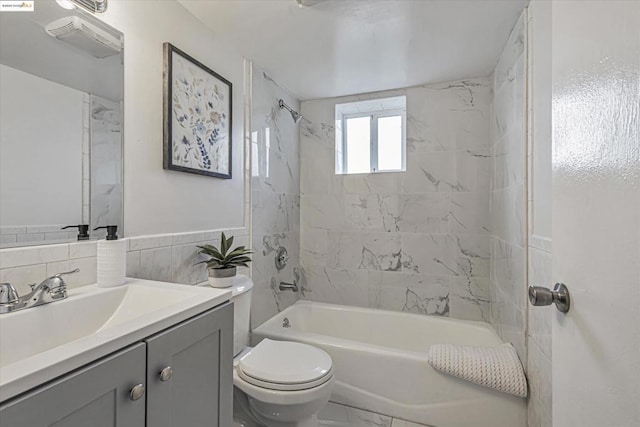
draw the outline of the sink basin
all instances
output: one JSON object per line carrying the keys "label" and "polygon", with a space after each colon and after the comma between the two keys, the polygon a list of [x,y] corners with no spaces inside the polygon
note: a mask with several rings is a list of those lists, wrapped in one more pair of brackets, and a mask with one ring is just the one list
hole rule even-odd
{"label": "sink basin", "polygon": [[190,286],[128,278],[127,284],[114,288],[102,288],[92,285],[70,290],[69,297],[65,300],[12,313],[0,315],[0,402],[108,354],[227,301],[232,296],[229,290]]}

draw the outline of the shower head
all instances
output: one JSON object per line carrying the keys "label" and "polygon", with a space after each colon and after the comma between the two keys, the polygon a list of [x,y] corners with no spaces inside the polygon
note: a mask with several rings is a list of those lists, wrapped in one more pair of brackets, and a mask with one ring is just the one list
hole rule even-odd
{"label": "shower head", "polygon": [[279,101],[279,105],[280,109],[285,109],[290,112],[291,116],[294,121],[294,123],[298,123],[303,117],[301,114],[294,110],[290,107],[281,99]]}

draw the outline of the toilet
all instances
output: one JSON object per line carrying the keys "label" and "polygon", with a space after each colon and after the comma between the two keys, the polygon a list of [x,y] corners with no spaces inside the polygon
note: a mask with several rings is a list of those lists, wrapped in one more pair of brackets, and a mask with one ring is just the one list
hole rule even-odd
{"label": "toilet", "polygon": [[233,365],[234,407],[242,408],[259,423],[268,427],[317,427],[317,413],[328,403],[334,384],[331,356],[321,349],[302,343],[265,339],[253,347],[249,347],[251,295],[253,284],[250,278],[244,275],[238,275],[233,283],[231,300],[234,304],[234,360]]}

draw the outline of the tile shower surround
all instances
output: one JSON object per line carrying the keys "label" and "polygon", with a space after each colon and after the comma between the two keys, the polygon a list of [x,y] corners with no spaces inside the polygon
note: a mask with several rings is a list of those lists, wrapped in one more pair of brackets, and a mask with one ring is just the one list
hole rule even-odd
{"label": "tile shower surround", "polygon": [[[357,96],[303,102],[301,129],[301,260],[307,289],[306,298],[316,301],[477,320],[489,320],[489,245],[490,221],[489,214],[491,163],[489,147],[489,111],[491,87],[489,78],[476,78]],[[351,175],[335,175],[334,132],[334,106],[338,103],[400,95],[407,96],[407,172]]]}
{"label": "tile shower surround", "polygon": [[[123,155],[121,105],[91,94],[90,115],[90,159],[90,177],[84,177],[83,188],[91,187],[90,196],[83,194],[83,200],[88,206],[83,206],[83,212],[90,211],[90,223],[94,227],[110,224],[118,225],[119,229],[122,229],[122,205],[123,185],[122,181]],[[89,215],[83,214],[84,219],[89,219]],[[92,237],[96,232],[92,231]]]}
{"label": "tile shower surround", "polygon": [[[207,280],[206,265],[193,265],[205,258],[198,254],[196,245],[209,244],[219,244],[221,230],[228,235],[235,235],[235,244],[249,246],[249,232],[245,227],[220,230],[143,236],[127,238],[127,276],[131,277],[193,285]],[[79,268],[81,273],[67,276],[65,280],[70,288],[96,283],[96,261],[97,241],[4,249],[0,250],[0,282],[8,282],[13,284],[22,296],[28,291],[28,284],[37,283],[54,274]]]}
{"label": "tile shower surround", "polygon": [[491,293],[490,300],[491,311],[490,322],[504,341],[510,342],[514,345],[523,364],[527,365],[527,353],[525,340],[527,308],[526,289],[527,265],[527,231],[526,227],[527,193],[526,189],[527,179],[526,78],[526,35],[525,14],[523,13],[514,28],[494,71],[493,80],[494,90],[491,115],[491,147],[492,169],[490,214],[491,222]]}
{"label": "tile shower surround", "polygon": [[[551,340],[552,330],[552,319],[555,314],[555,307],[549,307],[538,307],[528,310],[527,359],[526,371],[529,381],[528,416],[528,427],[552,427],[552,344]],[[551,240],[545,239],[530,237],[529,246],[529,283],[532,285],[552,283],[552,257]]]}
{"label": "tile shower surround", "polygon": [[[282,99],[295,110],[299,110],[299,101],[283,89],[262,70],[254,65],[252,75],[252,134],[253,165],[252,178],[252,237],[252,246],[254,251],[252,267],[254,284],[254,291],[252,297],[252,327],[257,326],[295,302],[302,295],[288,291],[279,291],[278,286],[281,281],[291,283],[294,279],[294,268],[299,269],[300,211],[299,132],[289,113],[278,106],[278,100]],[[286,247],[289,259],[286,267],[279,272],[275,265],[275,253],[280,246]]]}

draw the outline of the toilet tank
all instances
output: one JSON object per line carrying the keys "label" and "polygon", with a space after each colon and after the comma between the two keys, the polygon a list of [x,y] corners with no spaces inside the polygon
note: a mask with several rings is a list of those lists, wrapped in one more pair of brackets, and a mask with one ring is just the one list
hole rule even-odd
{"label": "toilet tank", "polygon": [[251,298],[253,283],[250,277],[240,274],[235,277],[234,283],[231,288],[232,292],[231,300],[234,304],[234,356],[240,353],[245,347],[249,345]]}

